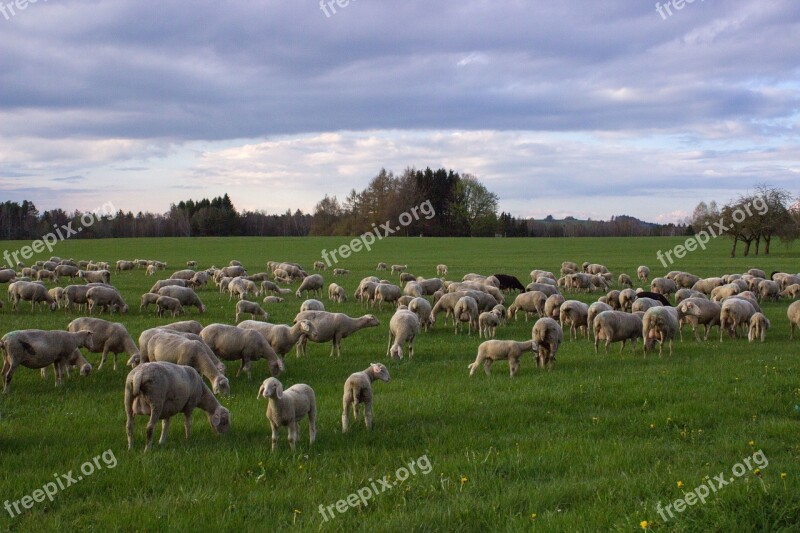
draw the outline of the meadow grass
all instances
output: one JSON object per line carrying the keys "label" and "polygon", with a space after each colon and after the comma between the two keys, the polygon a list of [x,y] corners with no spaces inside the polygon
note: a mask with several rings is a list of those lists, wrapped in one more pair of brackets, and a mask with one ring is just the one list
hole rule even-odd
{"label": "meadow grass", "polygon": [[[235,531],[317,530],[326,531],[635,531],[646,520],[648,529],[664,531],[796,531],[800,522],[798,419],[800,407],[800,340],[788,341],[787,301],[761,304],[773,325],[764,344],[742,340],[676,342],[673,357],[627,352],[595,355],[591,341],[565,341],[552,372],[536,369],[531,355],[524,357],[518,377],[510,380],[505,362],[495,363],[492,376],[467,374],[480,342],[476,335],[455,335],[439,321],[433,331],[419,335],[414,360],[392,361],[385,355],[391,309],[367,311],[351,299],[355,286],[381,262],[408,264],[410,273],[432,277],[439,262],[450,265],[449,279],[459,279],[468,272],[514,274],[526,283],[533,267],[558,272],[562,260],[599,262],[634,277],[637,265],[649,264],[655,276],[675,268],[706,276],[758,268],[798,272],[798,248],[775,247],[770,257],[728,258],[729,241],[719,239],[664,270],[655,258],[656,251],[670,249],[683,238],[525,239],[460,239],[392,238],[335,265],[352,270],[347,278],[324,277],[344,285],[351,300],[341,306],[325,301],[328,309],[355,315],[374,312],[382,324],[344,339],[342,358],[329,358],[330,345],[310,344],[307,358],[289,354],[282,384],[307,383],[317,392],[318,441],[310,448],[304,420],[296,453],[289,451],[284,428],[277,452],[271,453],[265,400],[255,399],[259,384],[268,375],[264,361],[254,364],[253,380],[234,376],[239,363],[227,363],[233,396],[222,401],[232,412],[232,432],[215,436],[202,412],[196,411],[192,439],[183,439],[182,417],[175,417],[166,446],[143,454],[145,417],[137,417],[134,451],[126,450],[123,402],[125,356],[116,372],[109,365],[85,378],[73,374],[62,388],[41,380],[38,372],[20,367],[0,405],[1,501],[19,499],[110,448],[117,460],[116,468],[105,467],[15,517],[0,509],[0,529],[12,531],[73,530],[121,531],[204,530]],[[349,240],[344,238],[127,239],[62,242],[53,252],[62,257],[103,260],[150,258],[169,262],[164,278],[193,258],[203,267],[241,260],[251,273],[266,270],[266,260],[300,261],[309,270],[324,248],[329,250]],[[373,362],[385,362],[393,380],[375,384],[374,430],[355,422],[347,435],[341,435],[341,395],[346,377]],[[751,472],[665,522],[656,511],[722,471],[729,478],[732,466],[761,449],[769,462],[758,478]],[[419,472],[360,506],[323,521],[317,507],[331,505],[388,474],[425,455],[433,468],[426,474]],[[156,280],[139,270],[111,276],[132,310],[113,319],[123,322],[136,340],[143,329],[173,321],[138,312],[139,297]],[[13,313],[8,302],[0,313],[0,334],[21,328],[62,329],[78,314],[23,309]],[[191,309],[185,319],[233,324],[235,304],[212,287],[199,292],[208,309],[204,316]],[[284,304],[269,305],[270,322],[291,323],[301,301],[290,295]],[[528,340],[533,323],[520,319],[498,329],[498,338]],[[0,241],[0,249],[15,250],[26,243]],[[579,294],[573,297],[590,303],[600,295]],[[99,355],[87,355],[96,368]]]}

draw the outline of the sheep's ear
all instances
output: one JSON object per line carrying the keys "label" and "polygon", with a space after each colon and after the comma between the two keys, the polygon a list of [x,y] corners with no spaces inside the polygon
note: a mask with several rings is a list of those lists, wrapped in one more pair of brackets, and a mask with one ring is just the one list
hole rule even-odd
{"label": "sheep's ear", "polygon": [[379,364],[374,363],[370,366],[372,366],[372,370],[374,374],[380,374],[381,372],[381,368]]}
{"label": "sheep's ear", "polygon": [[211,416],[211,420],[212,426],[216,427],[219,426],[220,422],[221,422],[221,418],[218,412],[216,412]]}
{"label": "sheep's ear", "polygon": [[257,399],[263,396],[264,397],[266,397],[265,393],[266,391],[265,383],[262,383],[257,394]]}

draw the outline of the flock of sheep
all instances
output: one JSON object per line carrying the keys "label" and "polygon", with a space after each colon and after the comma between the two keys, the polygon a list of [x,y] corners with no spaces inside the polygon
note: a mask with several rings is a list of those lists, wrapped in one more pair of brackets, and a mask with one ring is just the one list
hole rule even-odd
{"label": "flock of sheep", "polygon": [[[331,344],[331,355],[340,356],[342,340],[362,329],[380,325],[372,313],[357,317],[326,311],[321,298],[326,285],[321,273],[308,274],[298,263],[267,262],[268,271],[250,275],[237,260],[225,267],[196,270],[197,262],[189,261],[186,268],[158,281],[141,297],[140,312],[155,304],[159,317],[168,311],[174,318],[194,306],[200,315],[206,310],[197,292],[213,283],[235,301],[235,326],[186,320],[142,331],[136,344],[124,325],[91,316],[72,319],[66,331],[29,329],[9,332],[2,339],[4,392],[8,392],[13,374],[19,366],[41,370],[43,377],[52,365],[57,386],[73,367],[86,376],[93,368],[79,350],[102,354],[99,370],[111,353],[116,371],[118,354],[128,354],[130,370],[125,383],[126,434],[132,448],[135,415],[148,416],[145,451],[151,448],[155,423],[162,421],[160,444],[164,444],[171,416],[183,412],[187,439],[191,430],[191,413],[196,407],[206,411],[212,429],[221,434],[230,428],[230,413],[214,396],[231,394],[224,361],[239,361],[249,379],[253,362],[265,358],[271,376],[262,383],[256,395],[267,399],[273,451],[277,444],[279,427],[288,427],[290,448],[295,449],[301,419],[308,418],[311,444],[316,436],[316,395],[310,386],[298,383],[285,390],[277,378],[285,368],[285,356],[294,348],[299,356],[305,354],[308,341]],[[651,280],[648,267],[637,268],[637,278],[651,290],[633,289],[633,279],[625,273],[616,278],[620,289],[609,290],[613,276],[604,265],[564,261],[558,279],[551,271],[533,270],[527,287],[511,274],[466,274],[461,281],[446,281],[447,265],[436,265],[437,276],[428,279],[407,274],[407,265],[378,264],[376,270],[399,276],[397,283],[371,275],[361,280],[352,296],[365,307],[393,306],[386,355],[394,359],[413,358],[416,336],[433,328],[443,312],[445,327],[450,318],[456,335],[464,328],[488,339],[479,345],[475,361],[467,366],[472,376],[482,364],[487,375],[495,361],[507,360],[511,377],[516,375],[523,354],[533,353],[539,367],[551,369],[567,328],[570,339],[593,336],[596,353],[602,340],[607,351],[613,342],[632,343],[635,354],[638,339],[643,339],[645,354],[658,342],[660,356],[666,342],[672,355],[673,340],[688,323],[698,341],[701,324],[706,338],[714,325],[734,338],[742,328],[750,340],[764,340],[770,325],[758,302],[800,296],[800,274],[773,272],[769,277],[760,269],[704,279],[686,272],[674,271]],[[51,259],[28,268],[0,270],[0,282],[8,282],[8,298],[15,312],[22,301],[67,311],[84,310],[89,313],[128,313],[128,306],[112,282],[108,263]],[[367,369],[352,374],[343,385],[342,432],[349,430],[349,411],[357,419],[361,405],[367,428],[372,426],[372,382],[391,380],[386,366],[373,362]],[[269,323],[267,310],[249,297],[262,297],[265,304],[281,304],[292,291],[283,285],[300,282],[293,294],[298,298],[317,296],[303,301],[291,325]],[[520,314],[537,317],[528,340],[494,340],[497,329]],[[159,261],[117,261],[114,275],[142,267],[149,276],[166,269],[167,264]],[[603,295],[592,304],[565,298],[564,293],[601,291]],[[345,289],[335,282],[327,286],[328,301],[338,304],[347,301]],[[800,301],[793,301],[787,311],[793,339],[795,326],[800,326]],[[86,282],[47,289],[45,281],[57,283],[64,278]],[[335,276],[349,276],[349,270],[334,269]],[[318,260],[313,268],[324,272],[326,265]],[[504,303],[516,291],[509,306]]]}

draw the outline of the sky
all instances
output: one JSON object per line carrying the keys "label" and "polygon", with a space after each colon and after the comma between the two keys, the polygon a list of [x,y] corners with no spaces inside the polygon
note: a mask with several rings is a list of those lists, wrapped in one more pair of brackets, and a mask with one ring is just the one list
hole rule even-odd
{"label": "sky", "polygon": [[90,210],[109,202],[122,211],[165,213],[177,201],[229,194],[237,209],[278,213],[298,209],[310,213],[325,193],[343,199],[351,189],[362,190],[382,167],[399,175],[405,168],[445,168],[474,175],[499,196],[499,209],[521,217],[570,216],[598,219],[624,214],[655,222],[681,221],[700,200],[723,203],[766,183],[800,195],[800,45],[800,3],[795,0],[708,0],[653,2],[565,0],[548,3],[517,0],[322,0],[209,1],[57,0],[0,0],[0,201],[32,200],[40,210],[55,208]]}

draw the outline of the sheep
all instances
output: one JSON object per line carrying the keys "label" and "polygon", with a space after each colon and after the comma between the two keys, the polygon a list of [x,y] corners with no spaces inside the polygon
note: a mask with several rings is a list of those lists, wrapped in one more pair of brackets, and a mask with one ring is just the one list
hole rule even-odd
{"label": "sheep", "polygon": [[552,279],[556,279],[553,273],[552,272],[538,269],[535,269],[530,272],[530,276],[532,280],[533,281],[534,281],[539,278],[539,277],[544,276],[548,277]]}
{"label": "sheep", "polygon": [[400,281],[401,285],[406,284],[404,283],[415,282],[416,280],[416,276],[407,272],[404,272],[400,274]]}
{"label": "sheep", "polygon": [[258,287],[254,282],[242,277],[232,278],[228,283],[229,300],[236,296],[241,300],[244,300],[251,293],[257,296],[260,294]]}
{"label": "sheep", "polygon": [[390,332],[386,355],[399,360],[403,359],[403,346],[408,342],[409,354],[409,359],[413,359],[414,353],[414,345],[415,339],[420,330],[420,321],[418,317],[414,312],[407,310],[397,310],[391,319],[389,326],[389,332]]}
{"label": "sheep", "polygon": [[642,320],[642,335],[644,339],[644,353],[646,354],[656,340],[659,342],[659,356],[662,356],[664,342],[669,339],[669,354],[671,357],[673,352],[672,347],[675,334],[679,332],[680,328],[678,317],[678,312],[675,308],[660,306],[651,308],[646,311]]}
{"label": "sheep", "polygon": [[161,329],[167,329],[180,332],[185,332],[195,334],[199,334],[203,327],[200,323],[194,320],[187,320],[185,321],[180,321],[167,324],[158,327]]}
{"label": "sheep", "polygon": [[575,300],[567,300],[560,307],[560,314],[559,319],[562,330],[566,323],[570,326],[570,341],[574,335],[577,340],[579,328],[583,336],[587,335],[588,304]]}
{"label": "sheep", "polygon": [[281,382],[274,377],[270,377],[262,382],[256,398],[265,397],[268,401],[266,415],[272,429],[271,442],[271,451],[275,450],[277,446],[279,427],[288,426],[288,440],[290,448],[294,451],[299,434],[299,421],[308,416],[309,426],[310,444],[314,443],[316,435],[316,401],[315,394],[312,388],[305,384],[295,384],[284,391]]}
{"label": "sheep", "polygon": [[175,272],[171,275],[169,279],[182,279],[188,282],[190,280],[193,278],[196,272],[191,269],[186,269],[184,270],[180,270]]}
{"label": "sheep", "polygon": [[149,355],[147,348],[150,340],[156,334],[165,332],[174,334],[189,340],[199,341],[198,348],[203,351],[220,373],[226,373],[226,367],[214,353],[205,343],[199,335],[203,328],[201,324],[195,321],[180,321],[144,330],[140,335],[138,339],[140,351],[138,355],[134,355],[130,357],[127,363],[128,366],[134,367],[143,362],[154,361],[155,359]]}
{"label": "sheep", "polygon": [[300,308],[300,312],[307,311],[324,311],[324,305],[321,301],[314,299],[308,299],[302,303]]}
{"label": "sheep", "polygon": [[144,346],[139,345],[143,363],[145,354],[149,361],[165,361],[192,367],[209,380],[212,385],[212,389],[215,394],[230,395],[230,385],[228,379],[220,369],[216,361],[207,354],[209,348],[213,352],[213,348],[203,341],[185,337],[178,333],[158,328],[160,330],[150,335]]}
{"label": "sheep", "polygon": [[402,291],[400,287],[389,283],[379,283],[375,289],[375,298],[373,304],[373,308],[375,302],[377,302],[380,310],[384,302],[390,303],[395,302],[400,298]]}
{"label": "sheep", "polygon": [[468,335],[471,335],[471,331],[472,327],[478,328],[478,320],[479,314],[477,302],[470,296],[462,296],[457,302],[454,308],[454,333],[458,334],[462,322],[468,322]]}
{"label": "sheep", "polygon": [[288,289],[278,287],[275,283],[271,281],[266,280],[261,282],[261,293],[271,292],[274,294],[279,296],[283,294],[287,294],[292,292]]}
{"label": "sheep", "polygon": [[17,311],[19,300],[31,302],[31,310],[34,311],[36,303],[45,303],[53,312],[57,307],[57,301],[52,297],[43,284],[26,281],[16,281],[8,285],[8,295],[10,300],[12,300],[12,310]]}
{"label": "sheep", "polygon": [[129,271],[134,269],[136,267],[132,261],[118,260],[115,266],[115,272],[118,273],[122,271]]}
{"label": "sheep", "polygon": [[255,319],[256,316],[260,316],[265,322],[268,318],[268,313],[261,308],[257,303],[246,300],[241,300],[237,302],[236,307],[235,322],[239,323],[240,316],[243,314],[251,314],[251,319]]}
{"label": "sheep", "polygon": [[350,270],[345,269],[341,268],[337,268],[332,271],[333,276],[346,276],[350,274]]}
{"label": "sheep", "polygon": [[554,294],[546,298],[543,307],[543,313],[538,313],[542,316],[557,319],[560,317],[560,306],[566,301],[564,297],[560,294]]}
{"label": "sheep", "polygon": [[60,277],[69,277],[71,280],[78,276],[80,270],[75,266],[60,264],[55,269],[53,272],[55,281],[58,282]]}
{"label": "sheep", "polygon": [[633,286],[633,282],[631,278],[628,274],[623,273],[619,275],[618,279],[618,283],[620,286],[624,286],[630,288]]}
{"label": "sheep", "polygon": [[767,279],[767,277],[765,271],[759,269],[753,268],[752,268],[747,271],[747,275],[748,274],[755,277],[763,279]]}
{"label": "sheep", "polygon": [[649,309],[653,307],[658,307],[662,306],[662,303],[656,300],[646,297],[638,298],[633,302],[631,308],[631,312],[638,312],[640,311],[645,312]]}
{"label": "sheep", "polygon": [[800,301],[796,301],[791,303],[787,309],[787,316],[789,320],[790,326],[790,340],[794,340],[794,331],[796,326],[800,328]]}
{"label": "sheep", "polygon": [[535,283],[546,284],[553,286],[557,286],[557,281],[545,276],[540,276],[535,280],[534,281]]}
{"label": "sheep", "polygon": [[144,312],[148,307],[150,305],[157,305],[157,302],[160,297],[158,294],[150,293],[149,292],[142,294],[140,302],[140,312]]}
{"label": "sheep", "polygon": [[56,386],[63,384],[63,377],[62,368],[79,364],[81,376],[89,375],[92,369],[91,364],[81,355],[80,348],[88,347],[92,331],[69,332],[57,330],[53,331],[29,329],[9,332],[0,341],[0,348],[3,352],[4,360],[3,370],[4,384],[3,392],[8,393],[10,389],[10,382],[17,367],[21,365],[33,369],[44,369],[52,364],[55,371],[55,382]]}
{"label": "sheep", "polygon": [[[519,279],[512,275],[497,273],[492,276],[497,279],[499,282],[498,288],[503,291],[507,291],[516,290],[520,292],[525,292],[525,288],[522,284]],[[536,282],[542,278],[541,276],[532,281]]]}
{"label": "sheep", "polygon": [[748,333],[748,338],[749,342],[753,342],[755,340],[760,338],[760,342],[764,342],[766,337],[766,332],[770,326],[770,322],[763,313],[757,312],[750,318]]}
{"label": "sheep", "polygon": [[113,353],[113,370],[117,371],[117,354],[126,353],[130,356],[138,355],[140,352],[133,339],[123,324],[110,322],[99,318],[81,317],[70,322],[67,327],[68,332],[88,331],[92,332],[85,346],[90,353],[102,353],[101,360],[97,368],[101,370],[109,353]]}
{"label": "sheep", "polygon": [[52,281],[56,277],[53,271],[48,270],[42,269],[36,272],[36,280],[41,281],[46,281],[44,280]]}
{"label": "sheep", "polygon": [[[796,275],[786,275],[781,278],[780,283],[783,290],[793,284],[800,284],[800,274]],[[778,281],[777,277],[774,281]]]}
{"label": "sheep", "polygon": [[430,319],[432,307],[426,298],[418,297],[412,299],[408,304],[408,310],[416,314],[419,320],[421,328],[428,332],[431,325],[432,325]]}
{"label": "sheep", "polygon": [[594,322],[594,318],[599,314],[604,311],[611,310],[615,310],[612,306],[604,302],[599,301],[593,303],[589,305],[587,313],[587,327],[590,332],[594,335],[594,330],[593,326]]}
{"label": "sheep", "polygon": [[564,275],[577,272],[579,270],[579,266],[575,262],[569,261],[563,261],[561,265],[561,275],[564,276]]}
{"label": "sheep", "polygon": [[512,316],[516,321],[516,316],[519,310],[524,310],[526,323],[530,313],[536,313],[540,316],[544,316],[544,308],[548,299],[547,295],[540,291],[533,291],[531,292],[525,292],[518,294],[513,303],[507,308],[507,318],[511,320]]}
{"label": "sheep", "polygon": [[17,277],[16,272],[12,269],[0,269],[0,283],[6,283],[13,282]]}
{"label": "sheep", "polygon": [[178,299],[182,306],[193,306],[197,307],[199,313],[204,313],[206,308],[193,289],[187,287],[173,286],[165,286],[161,288],[156,292],[161,296],[169,296]]}
{"label": "sheep", "polygon": [[487,337],[485,338],[495,337],[496,333],[496,328],[501,324],[502,316],[493,311],[484,311],[479,315],[478,320],[479,338]]}
{"label": "sheep", "polygon": [[467,366],[470,371],[470,376],[474,375],[478,368],[483,364],[485,375],[491,376],[491,367],[494,362],[501,360],[509,360],[509,365],[510,377],[513,378],[518,372],[520,359],[523,354],[530,351],[535,351],[537,348],[532,340],[521,342],[510,340],[489,340],[479,344],[476,360]]}
{"label": "sheep", "polygon": [[676,307],[681,325],[686,321],[690,324],[696,340],[699,342],[699,335],[696,329],[698,325],[703,325],[705,334],[703,340],[707,340],[711,328],[715,325],[720,327],[720,316],[721,306],[719,303],[713,302],[703,297],[692,297],[682,301]]}
{"label": "sheep", "polygon": [[408,266],[406,265],[393,264],[390,269],[392,275],[397,274],[399,274],[398,275],[407,270]]}
{"label": "sheep", "polygon": [[201,288],[206,286],[210,278],[208,273],[204,271],[197,271],[193,276],[188,282],[188,286],[190,286],[193,288]]}
{"label": "sheep", "polygon": [[376,271],[386,271],[387,269],[387,264],[384,262],[380,262],[377,264]]}
{"label": "sheep", "polygon": [[314,331],[314,327],[313,323],[307,320],[302,320],[291,326],[279,324],[271,324],[259,321],[251,320],[244,320],[236,326],[242,329],[249,329],[256,330],[264,336],[277,355],[283,359],[285,355],[289,353],[294,346],[298,346],[297,356],[300,357],[300,349],[299,342],[303,337]]}
{"label": "sheep", "polygon": [[297,298],[301,298],[304,291],[307,293],[306,296],[310,293],[314,293],[316,295],[321,296],[324,285],[324,278],[318,274],[313,274],[303,279],[301,284],[295,294]]}
{"label": "sheep", "polygon": [[383,364],[377,363],[372,363],[368,368],[362,371],[351,374],[345,382],[343,396],[342,427],[342,432],[345,433],[349,430],[349,411],[352,406],[354,420],[358,420],[358,406],[363,405],[365,424],[368,430],[372,428],[372,402],[373,398],[372,383],[377,379],[388,383],[391,379],[388,370]]}
{"label": "sheep", "polygon": [[404,296],[412,297],[421,297],[424,293],[422,287],[415,281],[407,283],[403,289]]}
{"label": "sheep", "polygon": [[71,311],[75,303],[80,307],[88,304],[87,294],[89,289],[100,286],[106,286],[103,284],[98,284],[81,285],[69,285],[64,288],[64,296],[66,303],[65,308],[65,312]]}
{"label": "sheep", "polygon": [[546,367],[550,368],[555,361],[557,352],[560,345],[563,340],[563,331],[558,322],[548,317],[544,317],[537,320],[532,329],[532,341],[537,347],[537,356],[538,366],[542,368]]}
{"label": "sheep", "polygon": [[148,276],[152,276],[156,274],[158,269],[153,265],[148,265],[146,268],[146,275]]}
{"label": "sheep", "polygon": [[199,334],[202,339],[220,360],[234,361],[241,360],[241,366],[236,375],[237,377],[243,370],[251,380],[251,363],[260,359],[266,359],[271,376],[277,377],[284,368],[283,362],[279,359],[275,351],[270,345],[262,334],[252,329],[245,329],[223,324],[209,324]]}
{"label": "sheep", "polygon": [[736,298],[732,298],[722,302],[720,314],[720,342],[722,342],[723,336],[723,331],[728,331],[730,337],[738,336],[738,331],[739,326],[746,326],[751,318],[757,311],[750,302],[744,299]]}
{"label": "sheep", "polygon": [[660,302],[662,306],[666,306],[667,307],[671,306],[669,299],[664,295],[657,293],[648,291],[644,291],[640,289],[637,289],[636,294],[637,298],[649,298],[656,301]]}
{"label": "sheep", "polygon": [[285,301],[284,298],[279,297],[275,296],[268,296],[263,299],[263,303],[270,304],[281,303]]}
{"label": "sheep", "polygon": [[66,301],[65,295],[65,291],[63,287],[54,287],[50,289],[49,288],[48,292],[52,298],[56,301],[58,309],[60,308],[62,303]]}
{"label": "sheep", "polygon": [[317,270],[323,271],[327,268],[325,263],[321,261],[317,260],[313,263],[312,269],[316,271]]}
{"label": "sheep", "polygon": [[336,283],[331,283],[328,287],[328,299],[338,303],[343,303],[347,301],[346,294],[344,288]]}
{"label": "sheep", "polygon": [[126,432],[128,441],[128,450],[133,448],[134,415],[149,415],[150,419],[147,425],[145,452],[152,448],[153,432],[158,419],[162,420],[162,427],[159,445],[163,446],[166,441],[170,418],[181,411],[185,416],[185,435],[188,440],[191,433],[191,414],[196,406],[207,412],[209,422],[216,433],[221,434],[230,430],[230,412],[218,402],[194,368],[166,362],[153,362],[140,365],[129,372],[125,385]]}
{"label": "sheep", "polygon": [[185,280],[171,279],[166,280],[159,280],[152,286],[148,292],[152,293],[157,294],[160,289],[167,286],[171,286],[188,287],[188,282]]}
{"label": "sheep", "polygon": [[699,280],[690,289],[701,292],[707,295],[710,295],[714,288],[724,285],[722,278],[718,277],[712,277]]}
{"label": "sheep", "polygon": [[773,300],[777,301],[780,297],[780,286],[777,282],[769,280],[762,280],[758,285],[758,294],[762,300],[764,299]]}
{"label": "sheep", "polygon": [[498,305],[495,299],[489,294],[478,291],[458,291],[458,292],[443,294],[438,300],[434,294],[435,303],[431,312],[431,325],[435,324],[436,318],[440,312],[444,311],[446,313],[445,320],[445,326],[447,321],[447,317],[451,315],[459,299],[464,296],[470,296],[475,299],[478,305],[479,311],[490,310],[495,306]]}
{"label": "sheep", "polygon": [[442,279],[438,278],[434,278],[426,279],[419,276],[416,280],[417,285],[421,288],[423,296],[428,295],[432,295],[438,290],[442,289],[444,285]]}
{"label": "sheep", "polygon": [[344,338],[361,329],[378,326],[380,322],[374,316],[370,314],[357,318],[350,317],[342,313],[332,313],[324,311],[305,311],[299,313],[294,319],[293,324],[303,320],[308,320],[314,324],[314,331],[301,340],[302,353],[305,353],[305,346],[308,339],[320,343],[332,341],[331,357],[336,351],[337,357],[341,357],[341,343]]}
{"label": "sheep", "polygon": [[127,313],[128,307],[118,290],[110,286],[100,287],[91,287],[86,293],[86,297],[88,304],[89,315],[93,314],[94,309],[99,308],[101,313],[105,308],[111,315],[115,309],[123,313]]}
{"label": "sheep", "polygon": [[621,291],[617,290],[612,290],[607,293],[605,297],[601,297],[598,301],[606,303],[611,306],[615,310],[619,310],[621,306],[620,302],[619,302]]}
{"label": "sheep", "polygon": [[173,318],[182,313],[183,315],[184,311],[179,300],[168,296],[158,296],[156,300],[157,312],[157,316],[162,317],[165,310],[171,311]]}
{"label": "sheep", "polygon": [[736,284],[728,284],[723,286],[715,287],[712,291],[710,297],[711,301],[720,302],[724,300],[724,299],[742,292],[741,287]]}
{"label": "sheep", "polygon": [[543,283],[536,283],[534,282],[527,285],[524,289],[528,292],[538,291],[543,292],[548,296],[559,293],[558,287]]}
{"label": "sheep", "polygon": [[780,294],[787,297],[796,298],[800,295],[800,284],[793,284],[786,287]]}
{"label": "sheep", "polygon": [[700,277],[686,272],[680,272],[673,276],[672,279],[678,288],[690,288],[701,279]]}
{"label": "sheep", "polygon": [[685,288],[681,288],[676,292],[674,296],[676,305],[680,304],[683,301],[690,298],[700,298],[709,299],[704,293],[690,289]]}
{"label": "sheep", "polygon": [[677,291],[678,287],[675,281],[666,278],[659,277],[652,279],[650,286],[652,292],[663,295],[669,295],[674,293]]}
{"label": "sheep", "polygon": [[233,266],[228,266],[221,269],[222,276],[227,277],[234,277],[245,276],[247,273],[245,268],[240,265],[231,265]]}
{"label": "sheep", "polygon": [[627,341],[632,341],[632,348],[635,356],[637,339],[642,338],[643,331],[642,329],[643,325],[642,318],[637,314],[632,314],[621,311],[608,310],[601,312],[595,316],[592,325],[594,336],[595,353],[598,354],[598,347],[601,340],[605,339],[605,353],[608,354],[610,345],[614,342],[622,342],[620,354],[622,354]]}
{"label": "sheep", "polygon": [[436,267],[436,271],[438,276],[443,276],[447,275],[448,271],[448,266],[444,264],[438,264]]}

